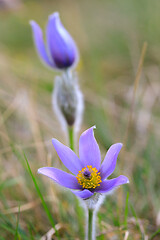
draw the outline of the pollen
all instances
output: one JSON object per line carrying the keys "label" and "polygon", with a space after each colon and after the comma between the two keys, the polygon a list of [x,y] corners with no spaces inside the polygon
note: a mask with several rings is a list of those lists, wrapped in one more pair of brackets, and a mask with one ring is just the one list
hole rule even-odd
{"label": "pollen", "polygon": [[82,168],[82,170],[78,173],[76,178],[77,178],[79,184],[82,185],[83,188],[89,189],[96,188],[98,186],[100,186],[101,180],[100,172],[98,172],[98,171],[94,166],[94,169],[91,165],[87,165],[87,167]]}

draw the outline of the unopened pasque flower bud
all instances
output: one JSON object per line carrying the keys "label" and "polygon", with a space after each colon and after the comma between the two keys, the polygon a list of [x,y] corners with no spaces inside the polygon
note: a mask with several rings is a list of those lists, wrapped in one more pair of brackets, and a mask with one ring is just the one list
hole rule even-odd
{"label": "unopened pasque flower bud", "polygon": [[78,52],[76,44],[73,39],[68,32],[64,27],[61,22],[59,17],[59,13],[56,12],[49,16],[48,24],[47,25],[46,32],[47,46],[44,44],[42,31],[38,24],[34,21],[30,21],[31,26],[32,26],[34,42],[38,53],[43,62],[49,66],[57,70],[63,70],[69,68],[73,68],[77,63],[79,59],[78,54]]}
{"label": "unopened pasque flower bud", "polygon": [[83,98],[82,94],[79,89],[78,84],[75,78],[75,77],[67,75],[64,73],[61,77],[59,76],[56,77],[55,81],[53,94],[52,101],[54,109],[56,112],[56,114],[60,120],[62,125],[65,126],[67,122],[68,127],[69,126],[73,126],[74,124],[77,129],[79,125],[80,124],[83,112]]}

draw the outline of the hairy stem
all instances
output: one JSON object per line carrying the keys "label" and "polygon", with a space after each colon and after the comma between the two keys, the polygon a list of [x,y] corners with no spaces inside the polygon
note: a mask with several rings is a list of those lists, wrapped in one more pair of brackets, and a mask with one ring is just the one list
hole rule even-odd
{"label": "hairy stem", "polygon": [[94,229],[93,220],[93,209],[88,209],[88,230],[87,234],[88,236],[87,240],[95,240],[94,231],[93,227]]}
{"label": "hairy stem", "polygon": [[74,128],[73,127],[69,127],[68,125],[68,130],[69,140],[69,144],[70,148],[74,151]]}

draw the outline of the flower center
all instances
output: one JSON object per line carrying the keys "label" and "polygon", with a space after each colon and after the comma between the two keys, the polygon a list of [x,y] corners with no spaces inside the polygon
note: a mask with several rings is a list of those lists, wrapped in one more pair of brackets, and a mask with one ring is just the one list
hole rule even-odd
{"label": "flower center", "polygon": [[98,171],[94,166],[94,169],[91,165],[87,165],[87,167],[82,168],[82,170],[78,173],[76,178],[77,178],[79,184],[83,186],[83,188],[89,189],[90,188],[97,188],[95,187],[100,186],[100,182],[102,182],[101,179],[100,172],[98,172]]}

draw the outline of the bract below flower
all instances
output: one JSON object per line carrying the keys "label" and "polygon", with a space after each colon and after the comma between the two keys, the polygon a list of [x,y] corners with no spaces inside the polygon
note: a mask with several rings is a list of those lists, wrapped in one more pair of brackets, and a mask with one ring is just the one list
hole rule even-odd
{"label": "bract below flower", "polygon": [[42,174],[50,178],[57,183],[67,188],[72,189],[71,191],[77,196],[83,199],[89,198],[95,193],[107,193],[114,189],[120,185],[124,184],[129,183],[128,177],[121,175],[117,178],[111,179],[107,179],[113,172],[115,168],[118,155],[122,147],[122,143],[117,143],[111,146],[108,151],[101,165],[101,156],[100,152],[99,147],[94,136],[94,127],[92,127],[87,130],[80,135],[79,146],[79,157],[69,148],[61,143],[57,139],[52,139],[53,145],[59,157],[63,163],[68,169],[72,174],[67,173],[61,170],[51,167],[46,167],[38,169],[38,173]]}
{"label": "bract below flower", "polygon": [[61,22],[59,17],[59,13],[56,12],[49,16],[46,32],[47,45],[45,46],[44,42],[43,37],[42,31],[38,24],[34,21],[30,21],[31,27],[32,27],[33,35],[34,40],[37,51],[42,61],[49,66],[55,69],[60,70],[61,70],[72,67],[72,68],[77,64],[78,60],[79,60],[77,47],[73,39],[68,32],[64,27]]}

